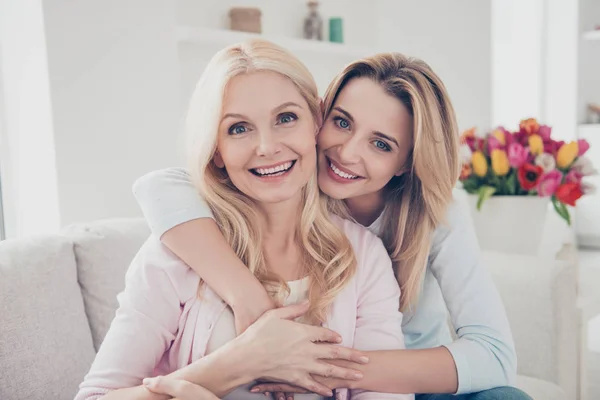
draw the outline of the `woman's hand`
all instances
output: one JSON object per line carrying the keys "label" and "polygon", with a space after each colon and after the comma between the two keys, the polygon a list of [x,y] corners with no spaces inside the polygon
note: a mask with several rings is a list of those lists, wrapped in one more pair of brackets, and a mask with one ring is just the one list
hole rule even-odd
{"label": "woman's hand", "polygon": [[185,380],[181,380],[163,376],[159,376],[157,377],[144,379],[143,383],[146,388],[153,393],[167,395],[179,400],[220,400],[215,395],[206,389],[198,385],[196,385]]}
{"label": "woman's hand", "polygon": [[301,316],[308,310],[310,304],[304,303],[268,311],[236,339],[238,348],[242,348],[247,361],[251,366],[256,376],[272,382],[286,382],[324,396],[332,396],[330,388],[314,379],[312,375],[351,380],[362,379],[362,373],[355,369],[324,362],[323,360],[339,359],[352,361],[358,364],[364,364],[368,362],[368,358],[361,352],[354,349],[341,347],[334,344],[342,342],[339,334],[328,329],[294,322],[292,320]]}
{"label": "woman's hand", "polygon": [[[309,393],[306,389],[285,383],[277,382],[268,382],[260,382],[251,388],[251,392],[258,393],[275,393],[275,399],[278,400],[281,395],[283,395],[282,399],[289,400],[288,397],[292,397],[294,393]],[[319,376],[313,376],[314,380],[332,390],[339,388],[348,388],[352,389],[359,388],[359,384],[357,380],[351,380]],[[360,370],[362,365],[349,361],[343,360],[328,360],[324,362],[332,364],[342,367]]]}

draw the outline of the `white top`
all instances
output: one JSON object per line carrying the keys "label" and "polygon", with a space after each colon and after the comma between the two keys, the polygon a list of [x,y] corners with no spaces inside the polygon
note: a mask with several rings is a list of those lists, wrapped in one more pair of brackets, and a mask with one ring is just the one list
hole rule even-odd
{"label": "white top", "polygon": [[[502,301],[488,271],[482,263],[479,247],[466,201],[457,201],[455,195],[455,200],[448,209],[445,224],[439,226],[434,233],[423,281],[421,293],[417,305],[403,314],[402,327],[407,348],[418,349],[445,346],[453,356],[458,374],[459,385],[457,394],[476,392],[500,386],[509,386],[515,383],[517,364],[514,343]],[[213,218],[210,210],[191,182],[189,174],[183,169],[171,168],[152,172],[138,179],[134,184],[133,192],[153,233],[159,236],[176,225],[198,218]],[[374,234],[380,235],[380,219],[368,227]],[[453,341],[448,322],[449,318],[458,339]]]}
{"label": "white top", "polygon": [[[215,324],[207,348],[207,354],[212,353],[222,346],[236,337],[235,323],[234,316],[231,308],[227,307],[222,313]],[[308,298],[309,278],[305,277],[303,279],[287,282],[291,292],[283,302],[284,306],[296,304]],[[251,400],[249,399],[265,400],[265,395],[258,393],[252,393],[249,391],[256,383],[255,382],[238,387],[223,398],[223,400]],[[305,400],[320,400],[324,398],[316,394],[297,394],[294,399]]]}

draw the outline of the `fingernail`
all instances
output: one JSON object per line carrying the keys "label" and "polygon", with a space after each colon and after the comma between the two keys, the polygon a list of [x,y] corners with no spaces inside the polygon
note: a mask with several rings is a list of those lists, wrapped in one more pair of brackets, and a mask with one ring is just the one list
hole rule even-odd
{"label": "fingernail", "polygon": [[344,340],[340,337],[339,336],[336,340],[337,343],[342,343],[342,340]]}
{"label": "fingernail", "polygon": [[143,381],[143,385],[148,386],[151,384],[152,380],[151,378],[144,378]]}
{"label": "fingernail", "polygon": [[369,358],[366,356],[362,356],[359,358],[360,362],[364,363],[368,363],[369,362]]}
{"label": "fingernail", "polygon": [[327,394],[328,398],[329,397],[333,396],[333,392],[332,391],[328,391]]}
{"label": "fingernail", "polygon": [[363,374],[361,373],[355,373],[354,376],[354,378],[358,380],[363,378]]}
{"label": "fingernail", "polygon": [[287,400],[293,400],[295,399],[291,396],[288,396]]}
{"label": "fingernail", "polygon": [[266,392],[263,394],[267,397],[270,396],[270,392]]}
{"label": "fingernail", "polygon": [[278,396],[278,400],[286,400],[284,396],[283,395],[279,395],[281,396]]}
{"label": "fingernail", "polygon": [[260,388],[258,387],[255,387],[251,388],[250,392],[255,393],[256,393],[260,391]]}

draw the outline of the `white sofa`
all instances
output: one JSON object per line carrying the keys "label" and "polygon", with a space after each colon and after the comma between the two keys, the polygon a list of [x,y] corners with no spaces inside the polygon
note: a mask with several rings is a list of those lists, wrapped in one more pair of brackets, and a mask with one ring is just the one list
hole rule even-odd
{"label": "white sofa", "polygon": [[[0,400],[72,399],[108,329],[117,305],[116,295],[124,287],[124,275],[129,263],[150,232],[143,221],[130,219],[101,221],[69,227],[60,234],[0,242]],[[484,254],[485,262],[490,269],[504,301],[513,330],[519,359],[519,377],[516,384],[536,399],[575,399],[577,379],[577,322],[575,314],[576,273],[573,267],[557,261],[497,254]]]}

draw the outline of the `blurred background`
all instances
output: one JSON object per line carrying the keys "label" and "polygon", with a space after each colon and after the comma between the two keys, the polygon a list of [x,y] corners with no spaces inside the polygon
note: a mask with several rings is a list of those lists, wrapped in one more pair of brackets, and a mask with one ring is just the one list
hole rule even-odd
{"label": "blurred background", "polygon": [[[380,51],[397,51],[426,60],[443,79],[454,102],[461,130],[476,126],[483,131],[499,124],[514,129],[520,120],[532,116],[553,127],[553,137],[564,140],[574,139],[583,129],[598,142],[600,125],[582,125],[596,121],[587,112],[588,103],[600,103],[600,33],[592,31],[600,24],[600,0],[371,0],[321,0],[317,9],[324,22],[324,42],[302,40],[304,21],[309,12],[306,0],[118,0],[90,1],[48,0],[0,0],[0,163],[5,236],[10,237],[53,231],[67,224],[101,218],[138,216],[139,210],[131,194],[131,184],[139,175],[154,169],[183,164],[180,127],[190,93],[205,64],[218,49],[249,37],[231,30],[230,9],[241,6],[259,8],[263,36],[282,44],[301,58],[315,75],[321,91],[343,66],[354,59]],[[343,24],[343,44],[328,43],[330,17],[341,17]],[[600,229],[600,206],[598,210],[587,210],[585,230],[597,234]],[[598,143],[590,151],[600,151]]]}
{"label": "blurred background", "polygon": [[[181,128],[190,93],[209,59],[221,48],[259,34],[238,31],[260,31],[262,36],[286,47],[303,61],[314,74],[322,94],[330,80],[350,61],[382,51],[396,51],[425,60],[443,78],[454,104],[461,131],[474,127],[484,132],[501,125],[514,130],[521,119],[534,118],[552,127],[555,140],[587,139],[591,146],[587,156],[600,168],[600,0],[321,0],[313,7],[323,24],[323,41],[305,39],[305,22],[310,10],[307,0],[0,0],[0,239],[57,233],[66,225],[102,219],[142,216],[130,190],[134,180],[143,174],[159,168],[184,165]],[[591,285],[584,294],[580,289],[575,300],[579,335],[577,341],[578,397],[600,398],[600,383],[590,377],[600,378],[600,228],[600,194],[590,194],[578,201],[573,228],[557,222],[559,249],[567,235],[579,239],[568,242],[576,248],[578,279]]]}

